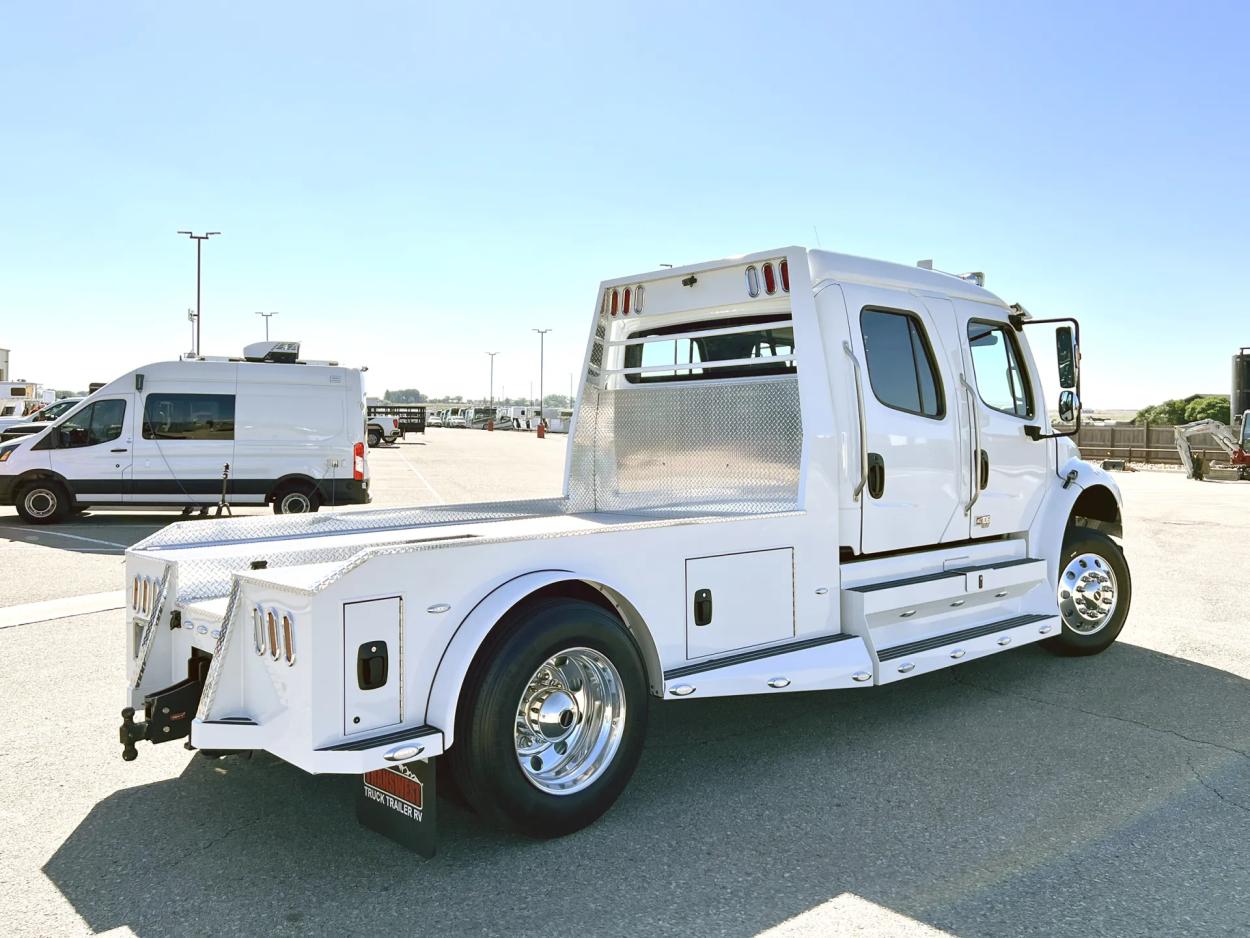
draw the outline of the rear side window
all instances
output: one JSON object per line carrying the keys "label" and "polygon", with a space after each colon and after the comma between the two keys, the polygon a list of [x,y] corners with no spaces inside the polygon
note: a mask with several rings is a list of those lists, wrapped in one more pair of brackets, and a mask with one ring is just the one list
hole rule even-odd
{"label": "rear side window", "polygon": [[234,440],[235,396],[212,394],[177,394],[153,393],[148,395],[145,404],[142,434],[144,439],[195,440]]}
{"label": "rear side window", "polygon": [[944,417],[944,400],[935,360],[922,323],[911,313],[865,308],[861,313],[861,326],[870,384],[877,399],[887,407],[935,419]]}
{"label": "rear side window", "polygon": [[[719,319],[700,323],[694,322],[639,331],[629,336],[624,355],[625,369],[647,369],[625,375],[627,381],[633,384],[786,375],[796,373],[793,324],[788,313],[735,319]],[[703,363],[732,361],[738,364],[704,368]]]}
{"label": "rear side window", "polygon": [[1021,366],[1021,357],[1014,335],[1004,324],[970,320],[968,324],[968,338],[978,391],[982,400],[988,407],[1022,418],[1032,418],[1033,411],[1027,374]]}

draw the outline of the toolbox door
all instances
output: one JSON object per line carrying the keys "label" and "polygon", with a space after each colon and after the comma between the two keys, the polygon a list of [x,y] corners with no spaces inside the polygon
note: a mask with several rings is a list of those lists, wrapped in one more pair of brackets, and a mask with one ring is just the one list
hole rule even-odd
{"label": "toolbox door", "polygon": [[687,659],[693,659],[786,639],[794,636],[793,549],[779,549],[688,559],[686,563],[686,585]]}
{"label": "toolbox door", "polygon": [[344,734],[349,735],[396,724],[401,721],[400,684],[402,680],[400,646],[401,637],[402,601],[399,597],[344,603],[343,619]]}

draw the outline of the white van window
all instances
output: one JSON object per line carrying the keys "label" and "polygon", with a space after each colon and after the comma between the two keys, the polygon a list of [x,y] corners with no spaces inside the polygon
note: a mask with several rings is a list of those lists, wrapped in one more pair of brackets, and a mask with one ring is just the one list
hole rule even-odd
{"label": "white van window", "polygon": [[232,440],[234,436],[235,396],[216,394],[185,394],[151,393],[146,399],[142,432],[143,439],[216,440]]}
{"label": "white van window", "polygon": [[68,418],[56,428],[60,448],[70,448],[95,445],[115,440],[121,436],[124,424],[126,401],[118,399],[107,399],[96,402]]}

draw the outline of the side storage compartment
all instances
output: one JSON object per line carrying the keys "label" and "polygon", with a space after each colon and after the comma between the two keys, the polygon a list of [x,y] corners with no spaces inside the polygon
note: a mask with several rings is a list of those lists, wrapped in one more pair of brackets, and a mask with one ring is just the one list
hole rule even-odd
{"label": "side storage compartment", "polygon": [[349,735],[400,723],[402,719],[400,689],[402,681],[401,666],[402,662],[401,645],[402,601],[399,596],[381,599],[343,603],[343,626],[344,734]]}
{"label": "side storage compartment", "polygon": [[686,614],[687,658],[694,659],[787,639],[794,636],[793,548],[778,549],[687,559],[686,564]]}

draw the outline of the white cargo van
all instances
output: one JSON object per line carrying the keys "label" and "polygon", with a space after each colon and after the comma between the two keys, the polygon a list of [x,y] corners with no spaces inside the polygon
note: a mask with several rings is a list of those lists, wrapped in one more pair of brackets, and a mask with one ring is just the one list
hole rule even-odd
{"label": "white cargo van", "polygon": [[320,505],[369,502],[365,439],[365,402],[361,371],[332,363],[299,361],[297,343],[266,342],[247,347],[243,358],[191,358],[142,366],[107,384],[41,432],[0,447],[0,504],[14,504],[22,517],[30,523],[54,523],[88,507],[212,506],[224,499],[230,505],[271,505],[280,514],[316,511]]}

